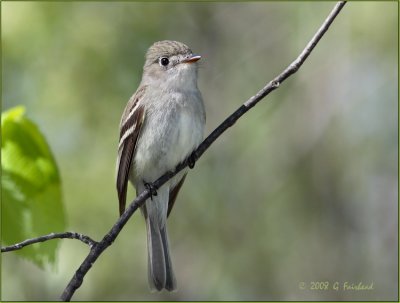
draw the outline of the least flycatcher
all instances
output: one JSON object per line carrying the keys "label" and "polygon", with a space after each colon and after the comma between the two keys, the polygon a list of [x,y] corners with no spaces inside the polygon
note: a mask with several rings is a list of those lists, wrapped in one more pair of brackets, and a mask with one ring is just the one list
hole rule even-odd
{"label": "least flycatcher", "polygon": [[[120,124],[120,137],[118,149],[117,170],[117,186],[120,215],[125,209],[128,180],[135,186],[137,195],[141,192],[165,172],[172,170],[192,152],[202,141],[205,122],[205,110],[200,91],[197,86],[198,61],[201,57],[193,54],[189,47],[182,43],[174,41],[161,41],[155,43],[148,49],[141,82],[137,90],[130,99],[123,113]],[[166,289],[171,291],[176,289],[176,281],[173,271],[168,245],[168,240],[166,222],[187,173],[187,168],[176,175],[160,188],[145,203],[141,209],[146,222],[148,251],[148,271],[150,288],[158,290]]]}

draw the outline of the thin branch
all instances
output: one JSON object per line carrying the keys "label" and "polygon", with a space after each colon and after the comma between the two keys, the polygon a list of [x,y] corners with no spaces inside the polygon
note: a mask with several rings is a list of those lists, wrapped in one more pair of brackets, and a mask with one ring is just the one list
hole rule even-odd
{"label": "thin branch", "polygon": [[[192,154],[193,159],[198,160],[202,155],[217,138],[230,127],[243,115],[251,108],[271,92],[279,87],[282,82],[297,71],[305,61],[341,10],[346,2],[341,0],[335,6],[317,32],[297,58],[280,74],[271,81],[255,95],[250,98],[211,133]],[[148,190],[144,190],[139,196],[137,196],[118,220],[111,229],[100,242],[92,247],[89,253],[76,272],[62,294],[61,299],[65,301],[69,301],[75,292],[81,285],[86,274],[91,269],[92,265],[106,248],[111,245],[118,235],[123,227],[138,208],[143,205],[150,194]],[[156,190],[189,164],[187,159],[179,164],[173,172],[171,171],[166,173],[154,182],[152,187]]]}
{"label": "thin branch", "polygon": [[[214,130],[200,145],[192,154],[192,158],[198,160],[201,156],[217,138],[237,121],[240,117],[272,91],[279,87],[281,83],[300,68],[319,41],[328,29],[331,24],[345,4],[345,1],[340,1],[335,6],[320,28],[301,53],[285,70],[270,82],[254,96],[249,99]],[[150,196],[150,192],[146,189],[136,197],[112,228],[98,244],[93,247],[74,275],[61,296],[61,300],[65,301],[69,301],[75,292],[81,285],[84,277],[90,269],[92,265],[106,248],[112,244],[126,223],[136,210],[144,204],[146,200]],[[156,190],[188,165],[188,158],[176,167],[174,171],[167,172],[153,183],[152,187]]]}
{"label": "thin branch", "polygon": [[[55,233],[31,239],[9,246],[1,248],[1,252],[7,252],[17,250],[32,244],[59,238],[77,239],[90,246],[91,250],[74,275],[61,296],[62,301],[69,301],[75,292],[81,285],[86,274],[90,269],[92,265],[106,248],[111,245],[129,219],[139,207],[141,207],[150,196],[150,192],[146,189],[132,201],[130,205],[100,242],[96,242],[88,236],[73,232]],[[250,98],[240,107],[220,124],[199,146],[191,155],[191,160],[197,161],[215,140],[251,108],[255,105],[271,92],[279,87],[282,82],[297,71],[305,61],[346,3],[346,1],[339,1],[335,6],[320,28],[297,58],[280,74],[271,81],[255,95]],[[167,172],[152,184],[152,188],[157,190],[170,179],[183,169],[189,164],[189,158],[178,165],[174,171]]]}
{"label": "thin branch", "polygon": [[53,233],[35,238],[25,240],[22,242],[9,246],[3,247],[1,248],[1,252],[8,252],[17,250],[21,249],[26,246],[29,245],[54,239],[65,239],[63,238],[71,239],[75,239],[79,240],[88,245],[91,247],[95,246],[98,242],[95,241],[89,237],[85,235],[74,232],[65,232],[61,233]]}

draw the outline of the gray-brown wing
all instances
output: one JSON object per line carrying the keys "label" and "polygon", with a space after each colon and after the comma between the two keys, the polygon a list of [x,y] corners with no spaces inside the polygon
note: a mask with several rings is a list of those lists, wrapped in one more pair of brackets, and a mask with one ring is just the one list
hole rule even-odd
{"label": "gray-brown wing", "polygon": [[169,199],[167,217],[168,217],[173,207],[180,189],[181,188],[183,184],[187,174],[185,174],[175,187],[171,188],[170,192],[169,193]]}
{"label": "gray-brown wing", "polygon": [[136,145],[144,119],[145,114],[144,111],[144,107],[140,105],[140,100],[144,93],[145,87],[138,90],[128,103],[125,109],[121,120],[120,129],[120,138],[118,151],[117,174],[117,180],[116,184],[118,195],[120,216],[125,211],[127,188],[132,161]]}

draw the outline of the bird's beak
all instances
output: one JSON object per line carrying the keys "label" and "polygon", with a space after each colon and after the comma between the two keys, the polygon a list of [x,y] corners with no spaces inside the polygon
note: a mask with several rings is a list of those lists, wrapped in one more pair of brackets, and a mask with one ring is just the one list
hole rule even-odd
{"label": "bird's beak", "polygon": [[181,61],[183,63],[192,63],[196,62],[201,59],[201,56],[197,55],[191,55],[190,57],[186,58]]}

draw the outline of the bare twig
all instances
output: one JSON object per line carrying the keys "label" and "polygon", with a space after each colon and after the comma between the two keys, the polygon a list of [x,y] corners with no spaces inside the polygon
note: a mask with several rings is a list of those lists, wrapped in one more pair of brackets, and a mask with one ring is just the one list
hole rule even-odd
{"label": "bare twig", "polygon": [[61,233],[53,233],[35,238],[25,240],[22,242],[9,246],[3,247],[1,248],[1,252],[8,252],[17,250],[21,249],[26,246],[29,245],[54,239],[62,239],[66,238],[71,239],[75,239],[79,240],[88,245],[92,247],[98,243],[86,235],[85,235],[74,232],[65,232]]}
{"label": "bare twig", "polygon": [[[72,232],[58,233],[54,233],[36,238],[26,240],[20,243],[7,247],[1,248],[1,252],[6,252],[20,249],[25,246],[36,243],[58,238],[78,239],[91,247],[90,252],[78,269],[61,295],[62,301],[69,301],[75,292],[81,285],[86,274],[91,269],[92,265],[106,248],[111,245],[129,219],[135,212],[138,208],[142,206],[150,195],[150,191],[146,189],[134,199],[130,205],[100,242],[96,242],[87,236]],[[255,105],[271,92],[279,87],[282,82],[297,71],[305,61],[341,10],[347,1],[340,1],[335,6],[327,18],[307,45],[297,58],[280,74],[271,81],[255,95],[249,99],[232,114],[221,123],[200,145],[191,155],[191,160],[198,160],[202,155],[218,137],[230,127],[251,108]],[[176,167],[174,171],[167,172],[153,183],[151,187],[156,190],[188,165],[188,158]]]}
{"label": "bare twig", "polygon": [[[301,53],[284,71],[271,81],[255,95],[248,100],[224,121],[210,134],[192,154],[193,160],[198,160],[202,155],[217,138],[237,121],[240,117],[272,91],[278,88],[281,83],[300,68],[341,10],[346,2],[341,0],[335,6],[329,15],[316,33]],[[76,272],[62,294],[61,299],[65,301],[69,301],[75,292],[83,282],[83,278],[90,269],[92,265],[106,248],[112,244],[125,224],[138,208],[143,205],[150,194],[148,190],[145,190],[137,196],[118,220],[111,229],[99,243],[93,247],[88,255]],[[187,159],[179,164],[174,171],[170,171],[166,173],[158,179],[151,185],[156,190],[189,164]]]}

